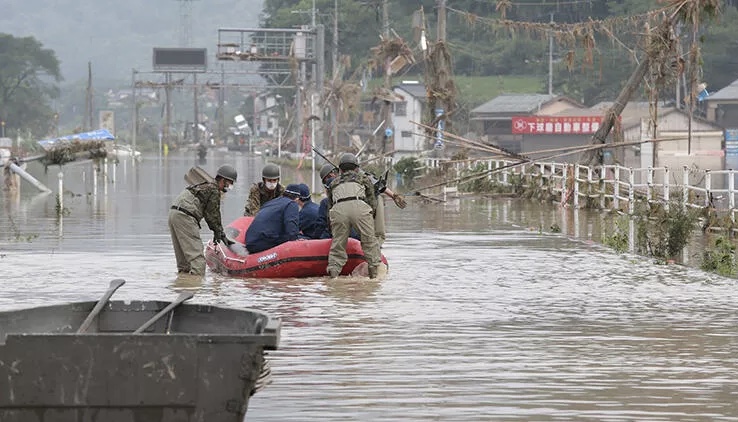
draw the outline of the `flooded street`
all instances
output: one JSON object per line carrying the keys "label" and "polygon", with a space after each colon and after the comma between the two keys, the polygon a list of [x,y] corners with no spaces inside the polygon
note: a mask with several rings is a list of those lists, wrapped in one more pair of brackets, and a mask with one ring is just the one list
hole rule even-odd
{"label": "flooded street", "polygon": [[[54,195],[39,195],[24,181],[20,201],[0,193],[0,309],[10,309],[68,301],[98,299],[113,277],[127,280],[113,299],[173,299],[180,288],[197,289],[193,302],[259,308],[283,319],[281,349],[270,353],[275,382],[252,398],[247,416],[248,421],[386,421],[594,420],[613,421],[738,420],[738,326],[736,281],[686,267],[653,265],[650,259],[618,254],[589,240],[598,236],[602,222],[598,214],[591,215],[509,199],[454,200],[446,204],[422,203],[411,197],[405,211],[387,203],[388,237],[383,249],[390,267],[387,278],[378,281],[361,278],[264,280],[228,278],[209,272],[203,282],[179,282],[166,222],[169,205],[184,186],[183,174],[194,164],[194,154],[147,158],[135,167],[128,161],[109,168],[110,183],[100,182],[94,195],[91,164],[64,166],[64,188],[76,195],[63,197],[69,214],[58,220]],[[211,154],[205,168],[213,174],[218,165],[228,162],[239,170],[237,189],[227,194],[223,206],[224,224],[241,215],[249,185],[258,178],[263,162],[260,157],[236,156],[227,158]],[[56,192],[58,168],[31,164],[27,170]],[[283,183],[303,181],[284,168]],[[213,236],[203,223],[202,237],[206,241]],[[549,227],[556,222],[563,231],[553,235]]]}

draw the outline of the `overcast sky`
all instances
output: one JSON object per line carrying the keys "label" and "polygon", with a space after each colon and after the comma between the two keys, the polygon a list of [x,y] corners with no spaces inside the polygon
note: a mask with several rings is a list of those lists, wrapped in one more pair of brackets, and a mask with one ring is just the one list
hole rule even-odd
{"label": "overcast sky", "polygon": [[[4,0],[0,14],[0,31],[17,37],[33,36],[43,43],[44,47],[53,49],[61,63],[63,77],[67,83],[86,78],[88,61],[92,62],[93,71],[95,78],[116,79],[130,78],[132,68],[151,71],[152,47],[180,47],[181,0]],[[257,26],[263,0],[191,0],[191,47],[206,47],[211,57],[217,49],[217,28],[252,28]]]}

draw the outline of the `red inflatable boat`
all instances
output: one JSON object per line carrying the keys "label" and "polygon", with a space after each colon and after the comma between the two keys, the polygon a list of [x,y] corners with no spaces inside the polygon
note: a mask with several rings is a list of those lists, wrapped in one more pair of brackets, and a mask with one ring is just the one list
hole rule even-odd
{"label": "red inflatable boat", "polygon": [[[245,234],[254,217],[240,217],[227,226],[225,230],[228,237],[239,243],[227,247],[221,243],[215,244],[210,240],[205,249],[205,257],[208,265],[213,271],[235,277],[250,278],[290,278],[319,277],[326,276],[331,239],[315,239],[290,241],[268,250],[253,254],[249,254],[245,248]],[[364,255],[359,241],[350,237],[347,244],[348,260],[342,271],[341,275],[350,275],[356,267],[365,262]],[[386,257],[382,256],[382,262],[387,265]]]}

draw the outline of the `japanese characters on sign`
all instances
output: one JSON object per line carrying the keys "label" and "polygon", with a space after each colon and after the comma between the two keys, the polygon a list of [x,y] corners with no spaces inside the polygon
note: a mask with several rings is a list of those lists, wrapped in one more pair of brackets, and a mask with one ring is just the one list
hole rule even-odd
{"label": "japanese characters on sign", "polygon": [[599,128],[603,120],[603,116],[521,116],[517,117],[512,117],[512,134],[594,134]]}

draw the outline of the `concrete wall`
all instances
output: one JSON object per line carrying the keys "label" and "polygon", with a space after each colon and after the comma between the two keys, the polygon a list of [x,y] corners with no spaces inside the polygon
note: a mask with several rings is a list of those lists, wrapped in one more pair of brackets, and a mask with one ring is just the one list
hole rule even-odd
{"label": "concrete wall", "polygon": [[[654,152],[653,165],[643,165],[637,156],[633,161],[625,163],[626,166],[636,168],[659,167],[668,167],[672,170],[672,178],[681,176],[683,165],[691,169],[708,170],[723,170],[725,166],[725,160],[723,146],[723,131],[696,131],[692,133],[691,147],[688,146],[688,133],[684,131],[663,131],[659,133],[659,138],[674,137],[680,137],[675,141],[667,141],[656,143],[651,146],[641,145],[641,152],[653,148]],[[722,189],[727,185],[724,177],[713,177],[713,188]],[[657,174],[654,183],[664,183]],[[639,176],[635,183],[645,183]],[[687,154],[689,149],[691,153]]]}

